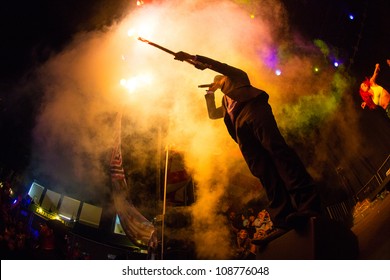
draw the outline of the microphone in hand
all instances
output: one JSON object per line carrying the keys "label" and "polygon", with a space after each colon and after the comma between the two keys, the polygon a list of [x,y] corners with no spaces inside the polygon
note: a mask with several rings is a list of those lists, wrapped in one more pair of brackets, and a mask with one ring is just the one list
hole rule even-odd
{"label": "microphone in hand", "polygon": [[198,88],[208,88],[214,85],[213,84],[213,83],[209,84],[204,84],[198,85]]}

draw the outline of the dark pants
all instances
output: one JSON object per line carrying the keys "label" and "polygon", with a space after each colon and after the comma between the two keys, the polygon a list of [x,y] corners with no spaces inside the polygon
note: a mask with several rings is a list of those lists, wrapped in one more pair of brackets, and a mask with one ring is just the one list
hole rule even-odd
{"label": "dark pants", "polygon": [[286,227],[285,219],[287,215],[294,212],[311,211],[320,212],[320,204],[317,192],[317,188],[297,154],[286,143],[279,130],[270,106],[265,98],[257,98],[252,100],[243,107],[235,119],[236,139],[245,160],[253,175],[259,178],[266,191],[269,202],[269,212],[275,226]]}

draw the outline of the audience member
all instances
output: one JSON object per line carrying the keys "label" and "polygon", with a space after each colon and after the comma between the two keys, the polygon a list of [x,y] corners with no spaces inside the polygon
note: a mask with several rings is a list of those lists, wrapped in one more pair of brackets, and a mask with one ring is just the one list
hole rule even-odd
{"label": "audience member", "polygon": [[264,209],[259,212],[257,217],[254,222],[254,225],[256,229],[255,236],[254,238],[259,238],[264,237],[268,234],[273,230],[273,224],[271,220],[268,212]]}
{"label": "audience member", "polygon": [[247,260],[251,259],[255,259],[255,252],[256,246],[251,243],[251,239],[249,238],[247,229],[242,228],[239,232],[238,231],[236,246],[237,246],[236,251],[236,259]]}

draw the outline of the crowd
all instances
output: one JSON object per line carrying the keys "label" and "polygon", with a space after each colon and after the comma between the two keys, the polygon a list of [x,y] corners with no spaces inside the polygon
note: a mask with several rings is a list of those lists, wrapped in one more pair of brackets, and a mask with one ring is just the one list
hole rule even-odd
{"label": "crowd", "polygon": [[10,182],[5,181],[0,183],[0,205],[1,209],[0,222],[0,245],[1,259],[7,258],[18,259],[30,252],[30,248],[36,247],[35,241],[37,241],[32,231],[27,226],[27,217],[23,215],[21,205],[22,207],[22,202],[19,197],[14,199]]}
{"label": "crowd", "polygon": [[[8,181],[0,182],[1,192],[1,196],[0,203],[1,207],[0,226],[0,249],[1,259],[88,259],[92,257],[88,254],[85,254],[81,249],[78,243],[73,241],[67,234],[59,236],[57,232],[58,227],[50,220],[38,220],[32,223],[31,213],[28,209],[29,202],[28,197],[23,199],[13,196],[11,184]],[[256,247],[251,240],[263,237],[273,231],[273,224],[267,211],[263,209],[259,210],[249,208],[242,212],[231,211],[227,214],[231,233],[231,241],[234,259],[255,259]]]}
{"label": "crowd", "polygon": [[266,236],[271,233],[274,229],[272,221],[268,212],[264,209],[256,211],[252,208],[248,208],[246,211],[239,213],[233,210],[229,212],[228,217],[229,225],[231,233],[232,242],[233,246],[233,251],[234,259],[255,259],[256,250],[256,246],[252,244],[252,240],[262,238]]}
{"label": "crowd", "polygon": [[68,235],[59,234],[56,232],[55,221],[36,218],[34,219],[31,218],[31,213],[28,208],[31,201],[28,196],[22,198],[19,196],[15,197],[10,182],[6,180],[3,182],[0,181],[0,205],[1,209],[0,222],[0,258],[13,260],[22,259],[85,259],[91,256],[82,251],[78,243],[73,244]]}

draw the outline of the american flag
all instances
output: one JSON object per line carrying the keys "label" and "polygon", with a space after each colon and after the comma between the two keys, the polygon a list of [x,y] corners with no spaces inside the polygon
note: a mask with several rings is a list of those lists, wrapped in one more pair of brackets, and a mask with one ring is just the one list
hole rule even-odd
{"label": "american flag", "polygon": [[121,114],[117,114],[116,133],[110,163],[110,169],[112,189],[115,207],[118,215],[120,219],[121,225],[126,234],[135,244],[140,245],[147,246],[150,244],[157,244],[156,235],[156,230],[153,224],[141,214],[133,204],[127,193],[127,184],[122,162],[121,147]]}
{"label": "american flag", "polygon": [[116,144],[112,152],[111,160],[110,163],[110,167],[111,179],[114,180],[124,180],[125,178],[124,170],[122,164],[122,158],[120,149],[120,145]]}

